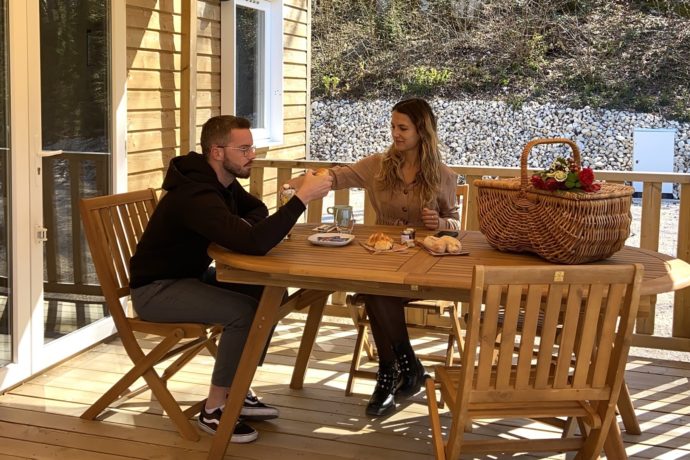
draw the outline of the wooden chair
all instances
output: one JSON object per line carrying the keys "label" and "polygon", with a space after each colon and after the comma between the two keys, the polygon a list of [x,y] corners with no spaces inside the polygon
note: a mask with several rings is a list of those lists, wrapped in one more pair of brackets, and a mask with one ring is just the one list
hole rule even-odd
{"label": "wooden chair", "polygon": [[[120,405],[127,400],[149,389],[185,439],[197,441],[200,434],[188,420],[199,411],[203,400],[183,411],[166,386],[168,380],[203,349],[208,349],[214,357],[217,350],[215,341],[222,328],[204,324],[188,323],[160,323],[144,321],[126,314],[126,301],[129,295],[129,261],[157,203],[156,192],[152,189],[80,200],[80,210],[85,233],[106,303],[124,347],[134,366],[80,416],[84,419],[93,420],[114,402]],[[157,345],[146,353],[139,344],[134,333],[141,333],[161,337]],[[160,375],[154,366],[173,357],[177,357]],[[141,376],[146,384],[136,389],[129,388]]]}
{"label": "wooden chair", "polygon": [[[524,267],[493,267],[475,266],[462,365],[435,368],[436,381],[427,378],[426,386],[435,455],[437,459],[456,459],[463,453],[533,452],[579,450],[577,458],[597,459],[605,443],[608,458],[626,457],[616,419],[615,408],[621,387],[639,301],[639,290],[643,269],[638,264],[622,267],[600,265]],[[465,439],[464,429],[475,419],[527,418],[534,419],[549,419],[555,417],[575,417],[581,426],[582,436],[545,439]],[[435,396],[435,384],[439,384],[441,392],[452,415],[447,441],[443,441],[441,423]],[[505,307],[502,331],[496,356],[497,323],[500,307]],[[544,312],[544,327],[541,336],[535,335],[540,311]],[[524,317],[524,327],[518,330],[517,322],[521,312]],[[558,338],[555,332],[560,320],[562,326]]]}
{"label": "wooden chair", "polygon": [[[459,357],[462,352],[461,326],[458,317],[458,304],[454,302],[442,301],[413,301],[408,303],[405,308],[406,323],[409,330],[413,332],[429,332],[448,335],[448,343],[444,354],[417,354],[418,358],[424,361],[442,362],[446,365],[452,365],[454,361],[454,346],[458,347]],[[355,378],[376,379],[376,372],[361,370],[362,352],[365,351],[369,361],[378,361],[375,348],[368,335],[369,323],[364,306],[363,298],[357,294],[351,294],[346,297],[346,303],[351,317],[357,329],[357,336],[347,383],[345,391],[346,395],[351,395]],[[469,185],[464,184],[456,186],[456,203],[460,206],[461,226],[462,231],[466,228]]]}

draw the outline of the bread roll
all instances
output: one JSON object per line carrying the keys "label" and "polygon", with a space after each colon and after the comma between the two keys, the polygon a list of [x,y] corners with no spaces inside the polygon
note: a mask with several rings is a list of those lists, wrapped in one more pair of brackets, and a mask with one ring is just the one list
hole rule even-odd
{"label": "bread roll", "polygon": [[393,240],[387,235],[381,232],[373,234],[369,236],[367,244],[377,250],[388,250],[392,249],[393,245]]}
{"label": "bread roll", "polygon": [[318,176],[329,175],[329,170],[326,168],[319,168],[315,171],[314,175]]}
{"label": "bread roll", "polygon": [[461,252],[462,248],[461,242],[455,238],[451,236],[445,235],[440,238],[446,242],[446,252],[451,253],[457,253]]}
{"label": "bread roll", "polygon": [[426,248],[434,252],[438,253],[442,253],[446,252],[447,241],[442,238],[437,237],[433,236],[427,236],[422,243]]}

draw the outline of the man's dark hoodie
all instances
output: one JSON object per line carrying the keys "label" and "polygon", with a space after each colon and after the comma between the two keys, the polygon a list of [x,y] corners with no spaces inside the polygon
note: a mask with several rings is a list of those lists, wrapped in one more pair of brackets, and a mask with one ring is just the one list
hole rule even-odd
{"label": "man's dark hoodie", "polygon": [[174,158],[170,163],[162,188],[167,191],[157,206],[130,262],[130,287],[135,288],[163,279],[199,278],[212,262],[206,251],[211,241],[237,252],[255,255],[264,255],[284,238],[306,208],[299,198],[295,197],[269,217],[267,208],[260,200],[250,195],[235,179],[226,189],[218,180],[215,172],[202,155],[190,151],[188,155]]}

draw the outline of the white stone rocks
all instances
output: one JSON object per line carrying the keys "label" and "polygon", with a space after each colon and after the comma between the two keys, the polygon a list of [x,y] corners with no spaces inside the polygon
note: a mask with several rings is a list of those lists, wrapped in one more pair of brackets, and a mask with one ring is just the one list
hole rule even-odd
{"label": "white stone rocks", "polygon": [[[438,119],[439,136],[443,145],[445,160],[448,164],[468,164],[500,166],[518,166],[520,153],[527,142],[536,137],[567,137],[576,141],[581,149],[583,163],[596,169],[629,170],[632,164],[632,140],[634,128],[673,128],[677,130],[674,160],[676,172],[690,172],[690,123],[681,123],[652,114],[615,111],[585,107],[578,110],[553,103],[545,104],[527,103],[517,110],[501,101],[434,99],[430,101]],[[355,161],[369,154],[385,150],[390,144],[390,110],[396,101],[389,100],[361,101],[337,100],[315,100],[311,107],[310,158],[317,160]],[[536,159],[530,159],[530,167],[544,167],[548,165],[539,163],[539,153],[535,152]]]}

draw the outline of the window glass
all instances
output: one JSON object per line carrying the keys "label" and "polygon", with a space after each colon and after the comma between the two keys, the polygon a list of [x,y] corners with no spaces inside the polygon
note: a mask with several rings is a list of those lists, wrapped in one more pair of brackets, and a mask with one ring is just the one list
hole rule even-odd
{"label": "window glass", "polygon": [[265,37],[265,12],[260,10],[238,6],[236,10],[236,78],[235,83],[236,115],[249,119],[253,128],[266,128],[264,103],[265,95],[264,87],[265,75]]}
{"label": "window glass", "polygon": [[75,152],[108,152],[108,61],[106,8],[101,0],[66,0],[59,2],[41,2],[41,47],[42,137],[44,150],[63,150]]}

